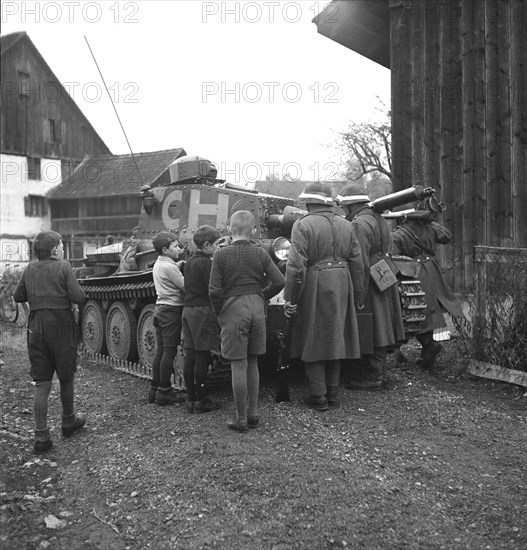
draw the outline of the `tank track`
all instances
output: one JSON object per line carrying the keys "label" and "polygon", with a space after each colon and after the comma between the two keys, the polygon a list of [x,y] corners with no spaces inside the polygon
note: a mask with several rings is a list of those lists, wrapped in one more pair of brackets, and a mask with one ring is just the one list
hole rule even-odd
{"label": "tank track", "polygon": [[[103,354],[90,352],[82,348],[81,355],[96,363],[105,365],[111,368],[134,376],[142,379],[149,380],[152,378],[152,373],[151,368],[138,361],[133,362],[116,359]],[[231,379],[230,363],[217,356],[213,356],[212,362],[209,368],[206,384],[207,389],[225,386]],[[176,371],[173,377],[173,387],[178,390],[185,391],[185,386],[183,378],[183,355],[180,348],[175,362]]]}
{"label": "tank track", "polygon": [[115,299],[124,299],[128,300],[136,298],[155,298],[156,294],[153,281],[120,284],[116,285],[93,285],[89,284],[88,280],[84,280],[80,279],[79,282],[86,294],[88,299],[96,299],[100,300]]}

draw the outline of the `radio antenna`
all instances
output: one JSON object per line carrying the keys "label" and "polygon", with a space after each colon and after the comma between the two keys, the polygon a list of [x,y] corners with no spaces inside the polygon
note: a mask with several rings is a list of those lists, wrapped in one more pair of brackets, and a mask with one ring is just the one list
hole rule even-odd
{"label": "radio antenna", "polygon": [[115,113],[129,148],[133,161],[135,165],[141,181],[142,187],[144,184],[141,173],[133,152],[125,130],[118,113],[114,102],[109,91],[104,78],[101,71],[87,38],[85,34],[84,37],[100,76],[106,90]]}

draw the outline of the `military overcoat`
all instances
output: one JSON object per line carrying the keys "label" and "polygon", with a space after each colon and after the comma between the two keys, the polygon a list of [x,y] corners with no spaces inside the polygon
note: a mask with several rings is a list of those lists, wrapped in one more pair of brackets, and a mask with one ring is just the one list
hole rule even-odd
{"label": "military overcoat", "polygon": [[419,276],[427,305],[425,323],[421,332],[426,332],[436,329],[445,329],[447,325],[442,313],[442,307],[454,317],[463,317],[463,312],[460,303],[444,279],[442,271],[436,259],[436,245],[450,242],[452,235],[447,228],[435,222],[424,223],[413,220],[409,221],[397,227],[392,234],[392,240],[390,250],[391,254],[408,256],[418,261],[421,267]]}
{"label": "military overcoat", "polygon": [[365,312],[372,313],[373,329],[373,343],[375,348],[390,347],[405,340],[405,336],[399,296],[397,285],[392,286],[383,292],[379,291],[375,285],[371,283],[370,272],[370,267],[383,258],[385,259],[389,249],[390,239],[390,231],[384,218],[365,205],[353,216],[348,216],[348,220],[352,222],[355,232],[361,246],[364,269],[364,285],[365,293],[364,298]]}
{"label": "military overcoat", "polygon": [[302,284],[291,336],[290,357],[300,357],[305,362],[311,362],[360,357],[360,352],[355,307],[355,302],[362,300],[363,288],[363,270],[361,250],[351,224],[324,205],[313,209],[306,215],[296,221],[292,229],[291,246],[286,269],[286,284],[283,297],[290,301],[297,272],[301,272]]}

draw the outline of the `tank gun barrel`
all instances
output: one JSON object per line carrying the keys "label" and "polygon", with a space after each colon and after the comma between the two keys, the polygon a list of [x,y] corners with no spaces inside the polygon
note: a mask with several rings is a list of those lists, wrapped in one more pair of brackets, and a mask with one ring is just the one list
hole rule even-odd
{"label": "tank gun barrel", "polygon": [[377,213],[381,213],[387,210],[390,210],[396,207],[417,201],[421,201],[428,197],[435,195],[435,189],[430,187],[426,188],[420,185],[416,185],[416,186],[381,197],[369,203],[368,206]]}
{"label": "tank gun barrel", "polygon": [[419,221],[424,223],[428,223],[432,221],[431,211],[427,210],[421,210],[409,209],[404,211],[392,212],[386,212],[382,214],[383,218],[391,220],[402,220],[400,219]]}

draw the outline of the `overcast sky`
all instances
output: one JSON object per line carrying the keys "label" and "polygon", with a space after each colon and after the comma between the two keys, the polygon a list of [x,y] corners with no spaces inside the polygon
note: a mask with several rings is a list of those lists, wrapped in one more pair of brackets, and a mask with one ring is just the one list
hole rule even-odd
{"label": "overcast sky", "polygon": [[128,153],[129,149],[84,38],[86,34],[113,97],[134,153],[182,147],[189,153],[207,157],[218,165],[222,176],[233,182],[262,179],[271,172],[309,179],[328,179],[339,167],[340,157],[331,146],[335,141],[335,131],[345,128],[347,120],[375,118],[376,94],[388,105],[390,93],[390,74],[388,70],[318,34],[312,19],[326,3],[307,0],[292,2],[207,2],[179,0],[166,1],[24,2],[2,0],[2,34],[24,30],[114,154]]}

